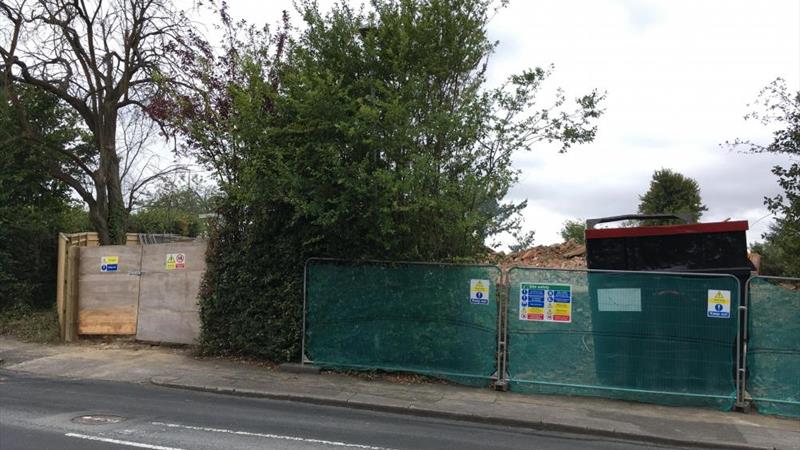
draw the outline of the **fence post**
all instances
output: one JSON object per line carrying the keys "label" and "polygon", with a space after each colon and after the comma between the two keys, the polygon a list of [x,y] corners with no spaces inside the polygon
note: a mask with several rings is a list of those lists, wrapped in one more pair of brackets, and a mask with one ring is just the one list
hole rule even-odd
{"label": "fence post", "polygon": [[739,325],[739,332],[737,335],[737,351],[741,351],[741,356],[737,355],[737,391],[736,408],[745,411],[749,410],[750,404],[745,397],[747,377],[747,368],[748,336],[749,326],[750,290],[750,286],[753,276],[751,276],[745,283],[744,294],[745,298],[740,300],[739,313],[739,319],[743,325]]}
{"label": "fence post", "polygon": [[[744,399],[744,393],[746,382],[746,370],[747,346],[745,337],[743,336],[742,327],[738,327],[740,331],[737,335],[737,358],[736,365],[737,369],[736,376],[736,408],[745,410],[749,405]],[[747,306],[739,305],[739,319],[744,325],[745,330],[747,327]]]}
{"label": "fence post", "polygon": [[307,300],[308,278],[309,263],[314,258],[310,258],[304,262],[303,285],[303,299],[302,322],[301,347],[301,353],[300,364],[314,363],[308,359],[307,359],[305,351],[306,330],[307,312]]}
{"label": "fence post", "polygon": [[495,383],[495,390],[504,391],[508,391],[507,360],[507,334],[508,312],[508,300],[510,295],[509,291],[508,274],[506,270],[500,267],[500,275],[496,287],[496,296],[498,307],[498,321],[497,332],[498,336],[496,365],[497,367],[497,379]]}
{"label": "fence post", "polygon": [[744,400],[745,379],[744,366],[744,360],[746,357],[746,340],[744,334],[747,327],[747,306],[749,303],[748,297],[749,279],[745,282],[744,293],[744,298],[740,298],[738,308],[737,338],[736,341],[736,376],[735,380],[736,386],[736,396],[735,409],[740,410],[744,410],[748,407]]}
{"label": "fence post", "polygon": [[64,306],[65,290],[66,258],[67,238],[63,233],[59,233],[58,238],[57,270],[56,279],[56,289],[57,311],[59,323],[59,338],[63,341],[65,337],[65,327]]}
{"label": "fence post", "polygon": [[69,342],[76,340],[78,333],[78,293],[80,250],[80,246],[68,246],[67,251],[66,282],[64,300],[64,341]]}

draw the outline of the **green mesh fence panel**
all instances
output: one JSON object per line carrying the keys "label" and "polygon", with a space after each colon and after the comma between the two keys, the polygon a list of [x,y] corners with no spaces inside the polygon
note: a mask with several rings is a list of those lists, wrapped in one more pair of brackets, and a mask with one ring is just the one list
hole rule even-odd
{"label": "green mesh fence panel", "polygon": [[498,312],[496,282],[501,272],[497,267],[402,263],[350,263],[338,261],[311,260],[306,268],[306,327],[305,354],[317,366],[340,369],[403,371],[431,375],[470,385],[487,385],[496,370],[497,330]]}
{"label": "green mesh fence panel", "polygon": [[749,282],[747,367],[748,375],[745,388],[751,396],[759,412],[800,418],[800,280],[754,277]]}
{"label": "green mesh fence panel", "polygon": [[511,389],[520,392],[571,395],[584,395],[672,405],[709,406],[729,411],[736,401],[735,368],[739,291],[738,281],[734,277],[666,275],[647,273],[618,273],[514,268],[509,271],[508,368]]}

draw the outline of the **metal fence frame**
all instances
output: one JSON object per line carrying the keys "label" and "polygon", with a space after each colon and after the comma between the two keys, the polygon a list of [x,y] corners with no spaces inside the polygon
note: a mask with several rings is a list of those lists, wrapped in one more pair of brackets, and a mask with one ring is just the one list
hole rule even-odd
{"label": "metal fence frame", "polygon": [[[315,362],[306,356],[306,344],[308,296],[308,269],[310,264],[317,262],[341,263],[350,265],[371,264],[393,264],[492,268],[499,270],[499,277],[496,281],[497,316],[496,371],[490,379],[494,380],[496,389],[506,390],[511,380],[508,370],[508,319],[511,291],[509,272],[513,269],[523,269],[535,271],[557,271],[581,273],[653,275],[729,278],[735,280],[738,294],[735,375],[735,407],[747,407],[744,397],[746,382],[747,337],[749,316],[748,311],[750,282],[754,277],[750,277],[745,284],[745,288],[742,292],[742,284],[738,277],[728,274],[698,272],[610,270],[573,268],[549,268],[514,265],[504,268],[491,264],[446,263],[366,259],[362,260],[352,260],[337,258],[312,257],[305,261],[303,280],[303,316],[302,321],[301,360],[302,364],[311,364]],[[759,277],[770,279],[780,279],[800,282],[799,278],[775,277]],[[670,392],[653,391],[653,393],[670,394]],[[616,390],[626,391],[626,388],[612,388]],[[602,389],[596,386],[584,386],[593,388]],[[713,397],[706,395],[699,395],[705,397]],[[682,393],[681,395],[693,395]]]}
{"label": "metal fence frame", "polygon": [[[466,263],[446,263],[391,260],[377,260],[373,259],[351,260],[340,258],[312,257],[305,261],[303,277],[303,306],[301,352],[301,364],[314,364],[313,360],[307,358],[305,350],[306,346],[307,314],[308,272],[309,264],[316,262],[337,262],[351,265],[372,264],[396,264],[457,267],[481,267],[498,269],[499,277],[496,282],[497,316],[497,325],[496,363],[496,372],[489,378],[496,383],[501,382],[503,374],[501,364],[505,352],[501,350],[501,329],[504,313],[501,306],[503,295],[507,290],[503,281],[506,271],[498,265],[479,263],[472,264]],[[449,375],[459,375],[442,372],[436,372],[436,374]],[[364,367],[365,370],[372,367]]]}
{"label": "metal fence frame", "polygon": [[[507,282],[508,273],[513,269],[524,269],[538,271],[557,271],[591,273],[631,274],[644,275],[642,274],[684,276],[697,277],[701,276],[708,277],[731,278],[736,281],[739,303],[739,314],[737,314],[736,353],[736,375],[743,371],[740,366],[745,357],[742,357],[742,339],[740,331],[742,316],[741,312],[743,301],[740,281],[735,275],[728,274],[693,272],[655,271],[641,271],[567,268],[548,268],[519,265],[514,265],[506,268],[503,272]],[[744,387],[744,379],[735,375],[736,405],[738,406]],[[506,348],[504,362],[503,373],[506,377],[503,382],[506,387],[511,380],[507,373],[507,350]],[[511,287],[509,283],[505,289],[509,291],[503,316],[508,316],[508,301],[511,297],[510,292]],[[502,331],[505,335],[505,342],[507,342],[508,324]],[[595,389],[602,389],[602,387],[590,386],[575,386],[570,387],[589,387]],[[669,392],[653,391],[653,393],[664,394],[672,394]],[[623,388],[612,388],[616,390],[627,391]],[[692,396],[692,394],[681,393],[680,395]],[[638,390],[635,392],[647,392]],[[706,395],[702,397],[711,397]]]}
{"label": "metal fence frame", "polygon": [[[743,353],[741,369],[741,380],[740,399],[737,400],[737,406],[744,407],[750,406],[745,399],[744,396],[747,385],[747,357],[749,333],[749,322],[750,292],[751,282],[757,278],[769,280],[783,280],[800,284],[800,278],[794,277],[765,276],[763,275],[754,275],[749,277],[745,285],[745,295],[747,299],[747,306],[745,309],[745,314],[743,345]],[[788,403],[777,399],[760,399],[762,400],[777,403]],[[753,401],[759,401],[754,398]]]}

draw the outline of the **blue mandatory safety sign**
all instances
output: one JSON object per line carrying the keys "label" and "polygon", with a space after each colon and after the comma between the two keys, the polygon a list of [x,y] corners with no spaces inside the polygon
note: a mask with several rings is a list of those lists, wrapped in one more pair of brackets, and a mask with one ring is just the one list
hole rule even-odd
{"label": "blue mandatory safety sign", "polygon": [[100,268],[101,272],[116,272],[118,269],[119,256],[103,256],[101,259],[101,263]]}
{"label": "blue mandatory safety sign", "polygon": [[731,291],[727,290],[715,290],[708,290],[708,294],[707,317],[712,318],[716,318],[729,319],[731,316]]}
{"label": "blue mandatory safety sign", "polygon": [[491,283],[490,280],[480,279],[472,279],[470,282],[470,303],[478,305],[487,305],[489,302],[489,295]]}

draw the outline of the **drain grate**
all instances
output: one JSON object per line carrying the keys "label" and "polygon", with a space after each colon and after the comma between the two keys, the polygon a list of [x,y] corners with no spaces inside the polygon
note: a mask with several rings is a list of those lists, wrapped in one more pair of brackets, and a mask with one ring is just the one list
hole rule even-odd
{"label": "drain grate", "polygon": [[82,415],[72,419],[72,422],[85,425],[101,425],[119,423],[125,420],[125,418],[121,416],[113,415]]}

